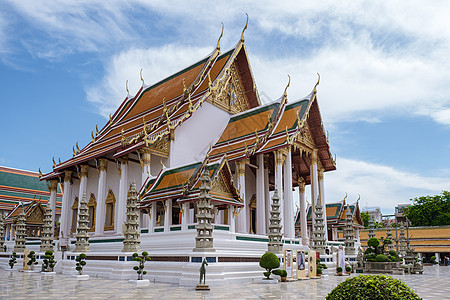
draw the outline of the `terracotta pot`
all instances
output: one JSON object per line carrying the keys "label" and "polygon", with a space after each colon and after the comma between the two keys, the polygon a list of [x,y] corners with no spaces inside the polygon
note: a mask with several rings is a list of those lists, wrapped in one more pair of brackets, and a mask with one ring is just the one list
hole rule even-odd
{"label": "terracotta pot", "polygon": [[281,277],[281,282],[285,282],[286,281],[286,277]]}

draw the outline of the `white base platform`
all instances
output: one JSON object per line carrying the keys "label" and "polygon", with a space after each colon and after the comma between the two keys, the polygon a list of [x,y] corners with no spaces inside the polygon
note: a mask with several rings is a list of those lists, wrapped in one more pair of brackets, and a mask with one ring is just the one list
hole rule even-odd
{"label": "white base platform", "polygon": [[89,275],[72,275],[72,278],[76,278],[78,280],[89,280],[90,275],[89,277]]}
{"label": "white base platform", "polygon": [[260,280],[255,280],[254,283],[259,284],[277,284],[279,283],[277,279],[258,279]]}
{"label": "white base platform", "polygon": [[56,272],[41,272],[42,275],[48,275],[46,276],[56,275]]}
{"label": "white base platform", "polygon": [[140,280],[131,279],[127,282],[134,284],[138,287],[142,287],[147,286],[151,283],[150,282],[148,279],[144,279]]}

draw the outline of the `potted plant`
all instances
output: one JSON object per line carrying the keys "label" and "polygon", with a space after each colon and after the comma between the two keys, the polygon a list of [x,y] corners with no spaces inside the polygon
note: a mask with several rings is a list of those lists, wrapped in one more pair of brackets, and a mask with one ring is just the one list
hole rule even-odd
{"label": "potted plant", "polygon": [[34,265],[37,265],[38,263],[36,259],[35,251],[30,251],[28,255],[27,256],[29,259],[27,263],[28,266],[30,266],[30,271],[34,271]]}
{"label": "potted plant", "polygon": [[439,262],[436,262],[436,256],[431,256],[430,260],[432,264],[436,264]]}
{"label": "potted plant", "polygon": [[276,275],[280,276],[281,280],[281,282],[285,282],[286,280],[287,275],[287,271],[282,269],[278,269],[271,272],[275,275]]}
{"label": "potted plant", "polygon": [[75,258],[76,264],[76,270],[78,271],[78,275],[76,275],[72,276],[76,278],[79,280],[87,280],[89,279],[89,275],[84,275],[83,272],[83,268],[86,264],[86,262],[85,260],[87,256],[83,253],[79,253],[81,254]]}
{"label": "potted plant", "polygon": [[318,277],[321,277],[322,273],[322,268],[317,268],[317,269],[316,273]]}
{"label": "potted plant", "polygon": [[54,255],[52,250],[49,250],[45,252],[45,255],[43,260],[42,269],[42,273],[50,275],[51,274],[55,274],[55,272],[53,272],[54,267],[56,263],[56,262],[54,259]]}
{"label": "potted plant", "polygon": [[142,286],[146,286],[150,284],[148,279],[143,280],[143,275],[147,275],[147,271],[144,270],[145,266],[145,262],[152,260],[148,256],[148,252],[144,251],[144,253],[143,251],[140,257],[138,253],[133,253],[132,258],[133,256],[133,261],[137,261],[139,263],[138,265],[133,267],[133,268],[136,272],[138,276],[137,280],[130,280],[130,282],[136,282],[136,283],[138,287]]}
{"label": "potted plant", "polygon": [[15,267],[13,266],[17,263],[17,259],[16,261],[17,256],[16,252],[13,252],[11,256],[11,259],[9,261],[9,265],[11,270]]}
{"label": "potted plant", "polygon": [[351,274],[352,268],[350,266],[346,266],[345,269],[346,272],[349,276]]}
{"label": "potted plant", "polygon": [[340,276],[344,275],[342,274],[343,268],[342,267],[338,267],[337,266],[336,271],[339,276]]}
{"label": "potted plant", "polygon": [[280,266],[280,262],[278,258],[274,253],[270,252],[266,252],[260,259],[259,264],[262,268],[266,269],[266,272],[262,272],[266,278],[263,279],[267,280],[271,280],[270,275],[273,269],[275,269],[279,267]]}

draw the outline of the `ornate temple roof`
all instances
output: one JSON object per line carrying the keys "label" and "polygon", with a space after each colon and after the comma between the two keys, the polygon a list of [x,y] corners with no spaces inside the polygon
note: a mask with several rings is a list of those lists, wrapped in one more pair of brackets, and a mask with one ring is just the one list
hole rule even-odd
{"label": "ornate temple roof", "polygon": [[21,210],[24,209],[25,214],[26,224],[43,225],[43,220],[45,211],[41,201],[33,200],[34,201],[23,204],[17,204],[11,212],[4,218],[4,223],[7,224],[15,223]]}
{"label": "ornate temple roof", "polygon": [[140,192],[141,201],[139,206],[144,207],[154,201],[161,201],[172,198],[177,200],[178,204],[188,201],[193,201],[197,199],[200,191],[200,178],[206,168],[211,180],[211,189],[210,194],[212,198],[211,200],[217,204],[232,204],[236,206],[244,206],[240,198],[239,193],[232,179],[231,172],[226,159],[221,160],[213,163],[199,162],[180,167],[162,170],[156,179],[148,180]]}
{"label": "ornate temple roof", "polygon": [[[46,204],[50,197],[50,193],[46,183],[39,180],[39,174],[35,172],[27,171],[0,166],[0,210],[12,211],[20,203],[30,204],[34,200],[41,199],[42,203]],[[60,210],[61,206],[61,200],[62,194],[59,186],[58,185],[57,194],[57,210]]]}

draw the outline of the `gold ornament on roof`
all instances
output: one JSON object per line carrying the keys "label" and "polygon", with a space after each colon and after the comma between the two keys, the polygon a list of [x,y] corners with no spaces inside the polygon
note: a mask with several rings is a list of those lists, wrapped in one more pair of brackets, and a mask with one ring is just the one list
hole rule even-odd
{"label": "gold ornament on roof", "polygon": [[77,153],[80,152],[80,149],[78,145],[78,141],[77,140],[76,145]]}
{"label": "gold ornament on roof", "polygon": [[61,159],[59,157],[58,161],[60,165],[61,163]]}
{"label": "gold ornament on roof", "polygon": [[182,81],[183,83],[183,94],[185,94],[187,90],[185,83],[185,79],[184,77]]}
{"label": "gold ornament on roof", "polygon": [[287,104],[287,90],[290,85],[290,75],[288,75],[288,83],[286,87],[285,86],[284,95],[284,99]]}
{"label": "gold ornament on roof", "polygon": [[95,137],[94,136],[93,131],[91,131],[91,135],[92,141],[93,143],[95,141]]}
{"label": "gold ornament on roof", "polygon": [[111,127],[112,125],[112,117],[110,113],[109,115],[109,120]]}
{"label": "gold ornament on roof", "polygon": [[124,145],[125,143],[124,129],[122,127],[121,132],[121,144]]}
{"label": "gold ornament on roof", "polygon": [[241,38],[240,40],[243,44],[245,40],[244,37],[244,33],[247,28],[248,24],[248,20],[249,18],[247,12],[246,15],[247,17],[245,27],[243,29],[241,34]]}
{"label": "gold ornament on roof", "polygon": [[129,95],[128,81],[127,79],[126,81],[126,90]]}
{"label": "gold ornament on roof", "polygon": [[318,93],[317,92],[316,86],[317,87],[319,85],[320,81],[320,75],[321,74],[317,73],[318,77],[317,83],[315,84],[314,89],[314,94]]}
{"label": "gold ornament on roof", "polygon": [[43,175],[43,173],[42,173],[40,168],[38,169],[39,173],[39,177],[40,179]]}
{"label": "gold ornament on roof", "polygon": [[216,48],[220,53],[220,41],[223,35],[224,25],[223,21],[222,23],[221,21],[222,25],[222,28],[221,33],[218,40]]}
{"label": "gold ornament on roof", "polygon": [[76,155],[75,146],[73,146],[73,156],[75,156]]}
{"label": "gold ornament on roof", "polygon": [[140,74],[140,78],[142,82],[143,86],[145,84],[142,73],[143,69],[141,67]]}
{"label": "gold ornament on roof", "polygon": [[56,165],[55,159],[53,156],[52,160],[53,164],[53,169]]}
{"label": "gold ornament on roof", "polygon": [[98,125],[97,123],[96,125],[96,135],[98,135],[99,134]]}

